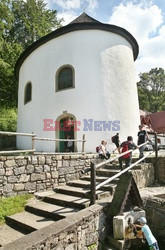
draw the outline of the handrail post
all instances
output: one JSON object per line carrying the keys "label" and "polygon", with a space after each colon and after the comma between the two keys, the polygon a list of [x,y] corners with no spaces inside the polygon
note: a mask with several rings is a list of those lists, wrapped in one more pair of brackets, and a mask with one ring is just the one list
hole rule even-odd
{"label": "handrail post", "polygon": [[85,134],[83,134],[82,143],[82,153],[86,152],[84,151],[85,149]]}
{"label": "handrail post", "polygon": [[91,164],[91,191],[90,195],[91,193],[90,204],[91,205],[95,204],[96,200],[96,167],[94,163],[92,161]]}
{"label": "handrail post", "polygon": [[157,138],[157,134],[155,131],[155,164],[154,162],[155,168],[155,179],[157,182],[157,175],[158,161],[158,147]]}
{"label": "handrail post", "polygon": [[[35,146],[35,136],[36,138],[35,134],[33,137],[32,135],[32,150],[36,149],[34,148]],[[34,132],[31,133],[34,134]]]}

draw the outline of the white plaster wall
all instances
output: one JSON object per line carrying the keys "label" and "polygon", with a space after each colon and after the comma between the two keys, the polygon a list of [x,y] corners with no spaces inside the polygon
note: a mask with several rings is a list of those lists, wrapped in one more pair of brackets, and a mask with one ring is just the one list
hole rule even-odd
{"label": "white plaster wall", "polygon": [[[20,68],[19,83],[18,110],[18,121],[17,132],[34,132],[40,137],[44,137],[55,138],[55,131],[43,131],[43,119],[51,119],[55,120],[65,111],[75,116],[78,121],[81,121],[80,131],[77,132],[77,139],[81,139],[85,133],[87,141],[85,148],[87,152],[95,152],[95,149],[102,139],[110,140],[111,136],[117,131],[83,131],[84,125],[83,119],[92,119],[95,121],[109,121],[120,120],[120,130],[121,140],[125,140],[128,135],[136,136],[139,122],[139,112],[137,92],[135,80],[135,75],[133,55],[131,46],[126,39],[118,35],[106,31],[96,30],[83,30],[69,33],[56,38],[39,47],[27,57]],[[75,88],[57,92],[55,92],[55,74],[59,67],[68,63],[73,66],[75,70]],[[35,144],[38,151],[55,151],[55,142],[44,142],[40,141]],[[24,105],[24,90],[25,86],[28,81],[32,81],[32,101]],[[17,147],[23,149],[31,147],[31,139],[22,137],[17,137]],[[77,150],[81,150],[80,142]],[[111,145],[112,149],[115,146]]]}

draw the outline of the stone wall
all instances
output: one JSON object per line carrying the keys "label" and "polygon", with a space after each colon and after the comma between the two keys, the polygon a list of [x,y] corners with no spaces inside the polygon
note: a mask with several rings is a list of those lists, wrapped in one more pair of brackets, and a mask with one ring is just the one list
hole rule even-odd
{"label": "stone wall", "polygon": [[[165,156],[161,156],[161,155],[158,157],[157,166],[155,166],[155,176],[159,184],[165,184]],[[155,162],[155,158],[148,158],[147,161],[150,162],[154,163]],[[158,152],[158,156],[160,153],[161,152]]]}
{"label": "stone wall", "polygon": [[152,186],[154,184],[155,180],[155,176],[154,165],[151,163],[146,163],[144,164],[143,164],[139,166],[140,167],[139,170],[137,165],[134,170],[131,170],[131,172],[138,187],[139,188],[143,188],[148,186]]}
{"label": "stone wall", "polygon": [[144,208],[146,212],[146,216],[148,221],[149,226],[150,224],[151,229],[156,236],[160,237],[165,240],[165,196],[164,194],[164,199],[156,197],[148,197],[144,202],[145,206]]}
{"label": "stone wall", "polygon": [[106,214],[104,212],[104,207],[100,205],[96,204],[92,206],[74,214],[74,216],[70,216],[66,218],[56,222],[49,226],[42,229],[36,231],[13,242],[6,245],[1,249],[6,250],[26,250],[38,249],[49,250],[76,250],[74,249],[81,250],[92,250],[103,249],[101,242],[103,242],[107,233],[106,228],[108,229]]}
{"label": "stone wall", "polygon": [[98,162],[97,155],[93,154],[87,155],[68,155],[64,156],[60,155],[42,155],[20,156],[0,156],[0,196],[10,196],[25,193],[33,193],[37,191],[41,191],[50,190],[60,185],[66,184],[69,180],[79,179],[81,172],[84,168],[89,167],[92,159]]}

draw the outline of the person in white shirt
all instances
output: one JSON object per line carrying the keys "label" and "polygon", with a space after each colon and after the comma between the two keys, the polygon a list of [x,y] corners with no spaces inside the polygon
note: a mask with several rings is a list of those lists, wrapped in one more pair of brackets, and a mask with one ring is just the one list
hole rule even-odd
{"label": "person in white shirt", "polygon": [[110,154],[108,150],[107,149],[107,145],[106,147],[107,143],[107,142],[103,140],[102,139],[101,145],[100,145],[98,153],[100,158],[105,159],[109,159],[110,158]]}

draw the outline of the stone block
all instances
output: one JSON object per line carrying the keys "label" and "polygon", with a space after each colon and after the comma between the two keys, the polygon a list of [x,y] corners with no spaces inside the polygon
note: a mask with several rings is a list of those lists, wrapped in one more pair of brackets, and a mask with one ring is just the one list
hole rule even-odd
{"label": "stone block", "polygon": [[5,161],[6,160],[6,156],[0,156],[0,161]]}
{"label": "stone block", "polygon": [[6,176],[10,176],[13,175],[13,170],[12,169],[8,169],[7,167],[6,172]]}
{"label": "stone block", "polygon": [[42,173],[43,171],[43,166],[41,165],[37,166],[35,166],[35,172],[38,173]]}
{"label": "stone block", "polygon": [[27,165],[26,170],[26,171],[28,174],[33,173],[34,173],[34,166],[32,165]]}
{"label": "stone block", "polygon": [[10,176],[7,178],[9,184],[10,183],[16,183],[18,181],[18,177],[16,176]]}
{"label": "stone block", "polygon": [[27,165],[27,159],[19,159],[17,160],[16,161],[16,162],[18,166],[22,166]]}
{"label": "stone block", "polygon": [[60,177],[59,176],[59,175],[58,171],[52,171],[51,174],[53,179],[56,178]]}
{"label": "stone block", "polygon": [[62,161],[58,161],[57,164],[57,168],[63,167],[62,166]]}
{"label": "stone block", "polygon": [[18,184],[14,184],[13,190],[16,191],[23,191],[24,189],[24,184],[20,184],[22,183]]}
{"label": "stone block", "polygon": [[19,179],[19,182],[24,182],[22,183],[27,182],[28,182],[30,178],[30,175],[22,174],[21,175]]}
{"label": "stone block", "polygon": [[24,184],[25,190],[30,191],[35,190],[36,192],[36,183],[34,182],[29,182]]}
{"label": "stone block", "polygon": [[8,167],[12,167],[16,166],[16,163],[14,159],[10,160],[6,160],[5,162],[5,166]]}
{"label": "stone block", "polygon": [[11,193],[13,190],[13,184],[8,184],[4,185],[4,193]]}
{"label": "stone block", "polygon": [[45,157],[43,156],[39,156],[38,159],[40,165],[44,165],[45,163]]}
{"label": "stone block", "polygon": [[45,160],[46,164],[51,164],[52,162],[52,160],[50,156],[47,156],[46,158],[46,162]]}
{"label": "stone block", "polygon": [[5,174],[5,170],[4,169],[0,169],[0,176],[3,176]]}
{"label": "stone block", "polygon": [[32,164],[36,165],[37,163],[38,165],[38,161],[37,156],[32,156]]}
{"label": "stone block", "polygon": [[33,182],[34,181],[45,180],[45,173],[32,173],[31,176],[31,181]]}
{"label": "stone block", "polygon": [[0,168],[3,168],[4,166],[4,162],[0,162]]}
{"label": "stone block", "polygon": [[46,188],[46,184],[44,183],[40,183],[38,184],[37,185],[37,191],[45,190]]}
{"label": "stone block", "polygon": [[46,173],[46,179],[49,179],[50,181],[51,177],[51,173],[47,172]]}
{"label": "stone block", "polygon": [[63,175],[71,173],[75,173],[75,169],[72,167],[64,167],[66,168],[63,167],[58,169],[59,173],[59,175]]}
{"label": "stone block", "polygon": [[63,155],[63,159],[68,160],[70,159],[70,156],[69,155],[65,155],[64,157]]}
{"label": "stone block", "polygon": [[62,155],[56,155],[55,158],[57,160],[62,160]]}
{"label": "stone block", "polygon": [[14,174],[17,175],[25,173],[25,166],[20,166],[22,167],[15,167],[14,170]]}
{"label": "stone block", "polygon": [[46,165],[44,165],[44,172],[50,172],[50,166]]}
{"label": "stone block", "polygon": [[69,167],[69,161],[65,160],[67,161],[63,161],[62,163],[63,167]]}
{"label": "stone block", "polygon": [[126,224],[125,221],[124,216],[114,216],[113,219],[113,235],[115,239],[119,239],[120,240],[124,239],[125,233],[125,228]]}

